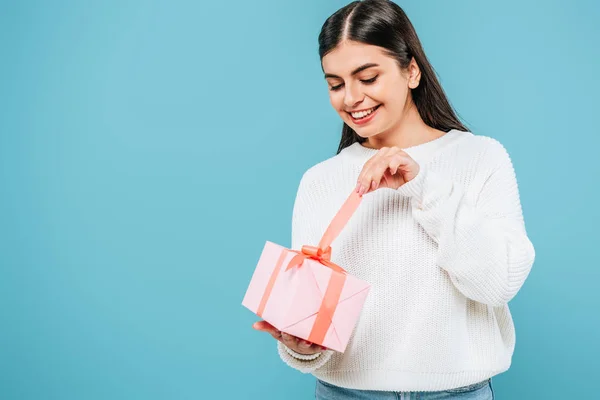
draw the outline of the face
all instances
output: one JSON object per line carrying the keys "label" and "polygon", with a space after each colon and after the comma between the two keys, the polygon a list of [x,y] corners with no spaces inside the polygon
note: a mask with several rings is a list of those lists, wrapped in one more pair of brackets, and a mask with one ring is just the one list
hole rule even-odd
{"label": "face", "polygon": [[406,71],[402,71],[394,58],[384,54],[383,49],[379,47],[351,41],[344,41],[322,59],[322,65],[329,88],[330,102],[345,123],[349,125],[360,137],[367,138],[391,130],[400,124],[411,102],[410,89],[417,87],[420,74],[414,58]]}

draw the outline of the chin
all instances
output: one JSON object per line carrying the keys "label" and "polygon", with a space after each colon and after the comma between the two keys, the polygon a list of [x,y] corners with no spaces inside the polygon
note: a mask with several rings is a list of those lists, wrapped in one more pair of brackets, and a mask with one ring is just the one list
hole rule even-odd
{"label": "chin", "polygon": [[352,128],[357,134],[359,136],[364,139],[375,136],[380,132],[378,128],[376,127],[358,127],[354,126],[350,121],[350,123],[346,122],[346,124]]}

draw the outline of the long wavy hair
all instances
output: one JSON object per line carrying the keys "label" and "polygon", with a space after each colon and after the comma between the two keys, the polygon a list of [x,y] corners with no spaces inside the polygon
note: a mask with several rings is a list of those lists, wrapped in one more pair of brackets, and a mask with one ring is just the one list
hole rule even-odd
{"label": "long wavy hair", "polygon": [[[331,51],[344,39],[381,47],[385,49],[388,55],[396,59],[401,69],[406,70],[413,56],[421,72],[421,78],[417,87],[411,90],[411,97],[424,123],[433,128],[447,132],[452,129],[467,131],[467,127],[459,120],[456,112],[450,104],[433,68],[425,54],[414,27],[401,7],[391,1],[385,0],[354,1],[334,13],[324,22],[318,38],[320,60]],[[356,142],[363,143],[366,139],[359,136],[351,127],[344,123],[337,153],[346,147]],[[347,25],[346,37],[343,37],[344,29]]]}

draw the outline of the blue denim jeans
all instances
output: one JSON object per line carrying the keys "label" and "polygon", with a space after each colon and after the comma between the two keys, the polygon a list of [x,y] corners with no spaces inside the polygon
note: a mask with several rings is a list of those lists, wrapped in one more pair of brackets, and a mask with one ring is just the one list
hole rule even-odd
{"label": "blue denim jeans", "polygon": [[474,400],[494,400],[494,395],[491,378],[480,382],[466,386],[449,390],[429,392],[405,392],[362,390],[350,389],[339,387],[317,379],[315,393],[316,400],[417,400],[449,400],[453,399]]}

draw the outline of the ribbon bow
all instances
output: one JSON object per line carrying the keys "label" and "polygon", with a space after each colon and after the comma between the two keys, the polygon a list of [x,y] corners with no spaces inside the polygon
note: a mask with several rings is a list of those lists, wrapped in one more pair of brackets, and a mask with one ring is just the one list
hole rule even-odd
{"label": "ribbon bow", "polygon": [[330,261],[331,257],[331,246],[327,246],[325,249],[315,246],[303,245],[301,251],[295,250],[288,250],[292,252],[297,253],[297,255],[293,257],[286,268],[286,271],[298,266],[301,267],[306,259],[311,259],[315,260],[337,272],[347,273],[344,269],[336,264]]}
{"label": "ribbon bow", "polygon": [[309,258],[315,260],[337,272],[347,273],[344,269],[330,261],[331,255],[331,248],[330,244],[336,238],[362,201],[362,196],[353,190],[327,228],[318,246],[303,245],[301,251],[295,250],[288,250],[297,253],[288,264],[286,271],[296,266],[302,266],[305,260]]}

